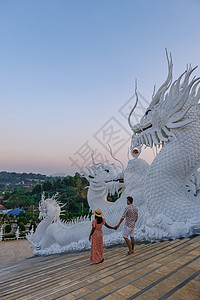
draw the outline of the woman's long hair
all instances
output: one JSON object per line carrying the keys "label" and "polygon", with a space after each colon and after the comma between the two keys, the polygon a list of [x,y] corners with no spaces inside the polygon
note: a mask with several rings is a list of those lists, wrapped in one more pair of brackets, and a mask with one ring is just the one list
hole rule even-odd
{"label": "woman's long hair", "polygon": [[101,217],[99,217],[95,215],[95,219],[97,219],[97,224],[101,224],[103,222],[103,218]]}

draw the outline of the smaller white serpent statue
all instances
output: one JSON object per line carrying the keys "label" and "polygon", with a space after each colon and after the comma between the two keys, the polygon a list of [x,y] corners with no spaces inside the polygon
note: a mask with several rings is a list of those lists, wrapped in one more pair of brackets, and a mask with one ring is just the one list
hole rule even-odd
{"label": "smaller white serpent statue", "polygon": [[[51,198],[45,199],[44,194],[43,195],[39,207],[40,214],[39,218],[43,220],[39,224],[34,234],[29,234],[26,236],[28,240],[35,249],[33,254],[46,254],[57,253],[70,250],[78,250],[91,247],[88,238],[91,228],[91,219],[87,216],[76,219],[70,222],[64,222],[59,218],[61,211],[61,204],[56,199],[57,194]],[[101,163],[95,164],[86,170],[90,174],[88,178],[92,183],[92,188],[89,187],[88,194],[93,194],[95,189],[96,197],[90,201],[90,196],[88,195],[89,204],[91,209],[95,209],[96,205],[103,208],[105,213],[105,217],[109,220],[110,224],[116,225],[118,218],[125,206],[125,204],[117,203],[108,202],[106,198],[108,194],[113,195],[117,192],[121,192],[124,187],[124,183],[122,182],[123,176],[122,168],[114,164],[105,164]],[[111,244],[116,241],[116,235],[118,241],[122,238],[115,234],[114,238],[108,238],[106,243]],[[105,228],[104,231],[105,238],[114,232],[109,229]]]}

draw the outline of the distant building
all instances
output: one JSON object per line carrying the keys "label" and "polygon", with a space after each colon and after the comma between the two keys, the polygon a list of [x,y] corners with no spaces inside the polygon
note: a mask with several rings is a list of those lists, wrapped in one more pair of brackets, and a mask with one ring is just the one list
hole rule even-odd
{"label": "distant building", "polygon": [[34,205],[30,205],[29,208],[29,210],[34,211],[38,211],[38,207]]}
{"label": "distant building", "polygon": [[6,210],[5,206],[1,204],[0,205],[0,215],[4,214],[4,213]]}
{"label": "distant building", "polygon": [[17,208],[13,208],[15,209],[8,210],[10,211],[6,214],[10,215],[11,214],[17,216],[21,213],[19,212],[24,212],[25,214],[25,211],[21,209]]}
{"label": "distant building", "polygon": [[5,210],[6,210],[5,206],[1,204],[0,205],[0,211]]}
{"label": "distant building", "polygon": [[7,213],[13,209],[4,209],[6,210],[1,210],[1,213],[5,214],[9,214]]}

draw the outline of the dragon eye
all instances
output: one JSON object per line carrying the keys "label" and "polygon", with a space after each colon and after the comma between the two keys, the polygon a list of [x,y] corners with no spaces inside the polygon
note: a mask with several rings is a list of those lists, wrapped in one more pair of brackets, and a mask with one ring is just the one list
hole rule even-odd
{"label": "dragon eye", "polygon": [[109,173],[109,170],[107,169],[104,170],[108,173]]}
{"label": "dragon eye", "polygon": [[149,115],[147,114],[152,110],[147,110],[145,114],[145,115]]}

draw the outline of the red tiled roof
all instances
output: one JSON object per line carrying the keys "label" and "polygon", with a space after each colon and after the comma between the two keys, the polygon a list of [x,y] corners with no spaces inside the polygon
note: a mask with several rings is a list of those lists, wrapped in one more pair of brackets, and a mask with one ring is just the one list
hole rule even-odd
{"label": "red tiled roof", "polygon": [[0,210],[5,210],[6,209],[4,205],[0,204]]}

